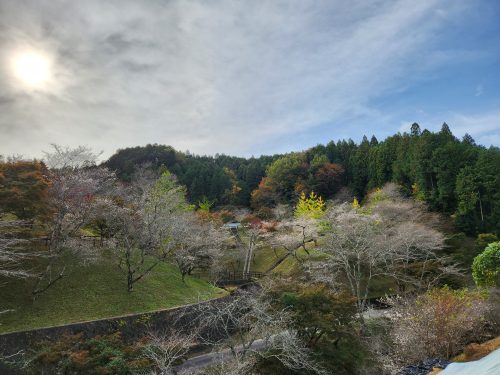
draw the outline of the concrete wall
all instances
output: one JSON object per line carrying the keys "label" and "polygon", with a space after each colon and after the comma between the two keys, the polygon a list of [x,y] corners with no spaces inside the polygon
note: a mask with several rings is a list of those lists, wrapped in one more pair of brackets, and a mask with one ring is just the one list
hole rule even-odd
{"label": "concrete wall", "polygon": [[221,298],[190,305],[147,313],[136,314],[64,325],[25,331],[14,332],[0,335],[0,351],[4,354],[9,354],[14,353],[21,349],[25,349],[33,347],[36,343],[46,340],[53,340],[65,334],[73,334],[82,333],[84,338],[89,338],[98,335],[103,335],[120,332],[125,340],[133,340],[141,337],[152,331],[160,331],[174,328],[180,331],[187,332],[195,327],[195,319],[196,309],[201,305],[210,305],[224,303],[231,297],[227,296]]}

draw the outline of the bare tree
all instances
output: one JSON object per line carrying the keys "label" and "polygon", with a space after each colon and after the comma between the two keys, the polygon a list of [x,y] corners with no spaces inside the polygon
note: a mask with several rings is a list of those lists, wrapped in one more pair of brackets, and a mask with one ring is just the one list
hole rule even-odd
{"label": "bare tree", "polygon": [[298,260],[300,260],[297,254],[298,249],[303,249],[308,255],[309,253],[307,246],[310,242],[316,244],[319,233],[318,232],[318,224],[317,220],[305,217],[293,218],[279,223],[276,232],[271,232],[266,235],[266,241],[270,243],[275,252],[280,248],[285,250],[285,253],[276,260],[269,268],[266,272],[270,272],[290,257],[294,257]]}
{"label": "bare tree", "polygon": [[374,218],[359,214],[352,210],[347,210],[344,206],[339,209],[327,212],[326,217],[331,226],[331,230],[327,232],[321,250],[328,256],[324,261],[312,263],[313,276],[320,281],[328,282],[334,284],[339,282],[339,277],[344,277],[352,295],[356,297],[357,309],[360,314],[365,310],[368,295],[373,278],[386,272],[383,266],[387,263],[388,257],[377,238],[377,226]]}
{"label": "bare tree", "polygon": [[[319,262],[312,262],[310,266],[310,272],[316,279],[338,285],[342,282],[346,282],[351,293],[356,298],[358,313],[362,321],[363,312],[366,308],[368,296],[374,279],[378,277],[392,277],[403,285],[422,286],[428,279],[430,263],[441,261],[436,252],[443,247],[444,236],[440,233],[419,223],[409,221],[399,222],[397,216],[362,213],[351,209],[346,204],[328,211],[325,217],[329,228],[326,232],[324,241],[320,249],[325,253],[326,257]],[[434,271],[443,272],[452,270],[442,266],[434,267]]]}
{"label": "bare tree", "polygon": [[165,375],[174,374],[174,368],[184,358],[195,343],[196,338],[194,332],[187,335],[182,334],[176,331],[169,330],[168,332],[157,333],[159,332],[151,333],[148,337],[148,341],[144,348],[144,357],[150,360],[154,365],[155,369],[150,372],[151,375]]}
{"label": "bare tree", "polygon": [[[162,250],[150,235],[152,230],[150,230],[145,222],[139,207],[129,206],[124,207],[109,200],[101,201],[101,206],[105,214],[105,218],[109,231],[111,237],[109,243],[113,250],[113,254],[118,258],[118,266],[125,271],[127,278],[127,289],[130,293],[133,289],[133,285],[145,276],[164,259],[168,256],[168,252]],[[155,261],[147,262],[148,255],[156,255]]]}
{"label": "bare tree", "polygon": [[77,235],[79,230],[90,221],[98,196],[110,190],[115,181],[114,174],[104,168],[94,166],[98,156],[89,149],[82,146],[74,149],[66,148],[56,145],[52,145],[54,151],[45,153],[45,161],[49,169],[49,177],[51,184],[49,192],[50,202],[54,212],[53,218],[48,224],[50,234],[49,251],[51,257],[45,271],[39,274],[32,292],[34,298],[49,288],[64,276],[65,266],[55,269],[55,261],[61,254],[64,249],[78,250],[79,255],[83,255],[89,248],[81,245]]}
{"label": "bare tree", "polygon": [[194,372],[193,374],[198,375],[240,375],[251,374],[256,364],[256,358],[251,356],[243,356],[239,354],[235,357],[233,357],[223,360],[218,363],[207,368],[202,369]]}
{"label": "bare tree", "polygon": [[171,243],[167,241],[162,245],[157,225],[154,221],[146,221],[141,207],[132,205],[124,207],[107,201],[108,204],[105,218],[110,231],[111,238],[109,242],[113,249],[113,253],[118,259],[118,264],[121,269],[125,271],[127,279],[127,290],[131,292],[135,283],[141,280],[147,275],[161,262],[167,259],[171,250]]}
{"label": "bare tree", "polygon": [[440,250],[444,248],[445,235],[435,228],[440,228],[441,222],[438,214],[429,212],[425,204],[412,200],[403,198],[392,184],[387,184],[382,191],[388,197],[392,197],[381,202],[372,208],[372,212],[381,219],[379,224],[383,228],[381,240],[391,254],[395,255],[393,259],[394,266],[393,271],[393,277],[403,292],[407,286],[422,289],[429,289],[433,287],[444,277],[462,277],[462,269],[448,257],[441,255]]}
{"label": "bare tree", "polygon": [[0,276],[7,278],[27,278],[33,276],[31,272],[23,267],[23,262],[28,259],[32,258],[35,254],[25,251],[28,241],[19,237],[16,232],[22,226],[26,224],[21,221],[8,221],[0,220]]}
{"label": "bare tree", "polygon": [[448,288],[434,289],[416,298],[400,297],[388,298],[384,301],[392,306],[391,312],[388,316],[392,325],[389,336],[392,341],[392,346],[389,351],[394,362],[400,365],[407,363],[418,362],[428,358],[449,358],[462,350],[467,343],[476,340],[484,340],[483,336],[487,313],[491,309],[486,298],[481,292],[464,290],[454,291]]}
{"label": "bare tree", "polygon": [[[105,199],[100,202],[102,207],[99,211],[108,226],[112,244],[114,245],[114,254],[118,257],[120,266],[127,274],[127,288],[129,292],[133,290],[133,285],[145,277],[161,262],[175,255],[179,251],[178,263],[183,273],[187,274],[191,272],[193,263],[199,264],[200,253],[194,252],[204,248],[203,256],[212,256],[211,252],[207,250],[206,242],[194,237],[200,227],[192,228],[188,225],[194,225],[189,206],[186,201],[184,189],[177,185],[172,175],[166,173],[155,181],[144,176],[134,179],[132,186],[126,187],[122,190],[118,199]],[[195,243],[190,243],[188,239],[193,239]],[[206,233],[213,234],[207,229]]]}
{"label": "bare tree", "polygon": [[[27,224],[22,221],[12,221],[0,220],[0,277],[5,278],[25,279],[34,276],[32,270],[26,268],[26,261],[34,258],[41,257],[41,254],[33,251],[27,251],[28,240],[19,237],[18,231]],[[0,307],[0,315],[15,310],[5,310]]]}
{"label": "bare tree", "polygon": [[292,206],[280,203],[273,208],[272,209],[274,216],[277,220],[285,220],[290,218],[293,217],[293,211]]}
{"label": "bare tree", "polygon": [[232,366],[247,368],[249,363],[253,362],[252,358],[275,358],[288,368],[296,370],[304,369],[317,373],[324,373],[323,369],[311,358],[309,350],[305,346],[292,326],[291,315],[285,310],[274,310],[262,291],[240,291],[230,300],[220,304],[200,305],[198,315],[198,319],[200,327],[200,341],[218,350],[228,349],[232,356]]}
{"label": "bare tree", "polygon": [[44,160],[48,168],[56,170],[75,169],[79,169],[94,166],[101,153],[96,154],[89,148],[85,146],[79,146],[74,149],[55,144],[51,144],[53,150],[51,151],[44,152]]}
{"label": "bare tree", "polygon": [[175,248],[173,251],[172,257],[177,265],[184,281],[186,276],[191,274],[195,268],[213,270],[219,265],[219,261],[222,256],[222,250],[228,239],[229,233],[225,230],[221,228],[216,228],[213,223],[202,220],[192,212],[185,212],[177,216],[177,221],[173,235],[173,241],[175,241]]}
{"label": "bare tree", "polygon": [[50,248],[52,252],[58,252],[66,245],[68,240],[74,237],[78,230],[87,224],[95,206],[95,198],[109,191],[116,181],[113,173],[104,168],[94,166],[98,156],[89,149],[81,146],[75,149],[63,148],[53,144],[54,152],[45,152],[45,159],[49,169],[49,177],[51,182],[50,195],[51,204],[55,212],[50,230]]}
{"label": "bare tree", "polygon": [[429,211],[424,203],[402,197],[392,200],[387,198],[371,207],[372,213],[384,218],[385,226],[394,226],[402,222],[408,222],[419,223],[432,228],[440,227],[440,219],[438,214]]}
{"label": "bare tree", "polygon": [[439,255],[439,251],[443,248],[445,238],[443,234],[438,231],[428,227],[424,224],[412,222],[403,222],[385,229],[381,239],[392,256],[390,260],[391,264],[389,275],[393,278],[398,285],[401,292],[405,292],[408,287],[420,289],[429,289],[435,286],[441,278],[452,275],[457,276],[461,276],[461,269],[447,257]]}

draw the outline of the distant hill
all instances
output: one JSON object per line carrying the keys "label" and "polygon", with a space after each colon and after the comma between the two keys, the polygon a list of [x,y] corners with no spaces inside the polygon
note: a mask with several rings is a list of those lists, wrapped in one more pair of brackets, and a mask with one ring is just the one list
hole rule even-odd
{"label": "distant hill", "polygon": [[189,200],[194,203],[207,199],[217,205],[250,206],[255,209],[271,206],[279,202],[293,204],[301,193],[315,191],[327,200],[344,187],[348,186],[361,201],[367,192],[388,182],[397,182],[406,194],[427,202],[431,209],[452,216],[458,229],[472,235],[487,232],[500,233],[500,148],[494,147],[486,148],[477,144],[468,134],[460,140],[453,135],[445,122],[439,132],[422,131],[415,122],[408,133],[398,133],[379,142],[374,136],[369,139],[365,136],[359,145],[350,139],[315,146],[302,152],[279,155],[244,158],[224,155],[200,156],[177,151],[171,147],[157,144],[119,150],[103,164],[115,171],[122,180],[128,181],[139,166],[147,165],[158,172],[165,168],[175,174],[182,185],[186,186]]}

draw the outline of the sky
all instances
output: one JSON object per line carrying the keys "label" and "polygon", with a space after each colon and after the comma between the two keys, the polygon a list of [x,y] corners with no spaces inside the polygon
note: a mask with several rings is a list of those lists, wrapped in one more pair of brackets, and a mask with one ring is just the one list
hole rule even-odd
{"label": "sky", "polygon": [[39,157],[54,143],[71,147],[86,145],[108,157],[120,148],[154,143],[171,145],[179,150],[199,154],[222,153],[243,156],[280,153],[303,149],[332,140],[351,138],[358,143],[364,135],[375,135],[380,140],[399,131],[408,131],[411,123],[418,122],[422,129],[438,130],[445,121],[458,138],[468,133],[485,146],[500,146],[500,0],[386,0],[268,1],[164,0],[124,1],[0,0],[0,154]]}

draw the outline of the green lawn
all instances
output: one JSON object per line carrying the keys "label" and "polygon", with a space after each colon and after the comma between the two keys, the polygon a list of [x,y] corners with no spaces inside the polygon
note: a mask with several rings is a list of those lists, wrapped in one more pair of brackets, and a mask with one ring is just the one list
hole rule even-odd
{"label": "green lawn", "polygon": [[321,260],[321,258],[325,256],[311,244],[306,248],[308,248],[309,254],[308,254],[301,248],[297,250],[296,254],[297,258],[292,256],[290,256],[274,269],[273,272],[280,273],[285,275],[293,273],[299,269],[299,263],[298,258],[300,261],[313,260]]}
{"label": "green lawn", "polygon": [[271,266],[281,257],[287,252],[284,249],[280,248],[275,251],[269,246],[263,246],[255,250],[253,262],[251,266],[251,270],[257,272],[264,272],[268,271]]}
{"label": "green lawn", "polygon": [[2,282],[0,290],[0,310],[11,309],[16,311],[0,314],[0,333],[29,329],[116,316],[133,313],[147,312],[194,302],[200,299],[214,298],[226,294],[223,290],[216,288],[204,281],[187,276],[185,285],[179,273],[173,265],[163,263],[157,266],[151,274],[135,284],[133,292],[127,293],[125,274],[111,260],[101,259],[98,263],[86,266],[80,265],[74,262],[67,267],[66,276],[41,295],[33,302],[31,298],[28,283],[21,281]]}

